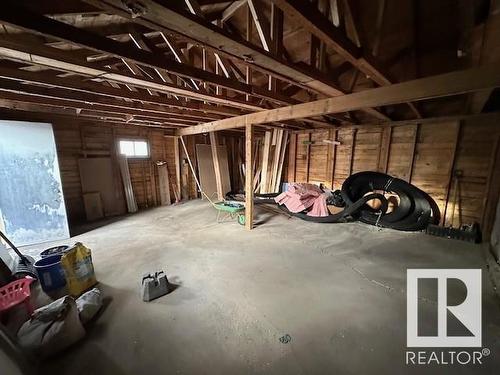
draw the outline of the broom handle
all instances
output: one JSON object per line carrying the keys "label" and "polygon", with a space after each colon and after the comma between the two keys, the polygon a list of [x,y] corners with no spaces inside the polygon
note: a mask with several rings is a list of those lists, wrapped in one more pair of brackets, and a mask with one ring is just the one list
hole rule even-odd
{"label": "broom handle", "polygon": [[0,232],[0,237],[2,237],[7,243],[15,252],[21,259],[22,259],[26,258],[24,256],[17,248],[6,236],[1,230]]}

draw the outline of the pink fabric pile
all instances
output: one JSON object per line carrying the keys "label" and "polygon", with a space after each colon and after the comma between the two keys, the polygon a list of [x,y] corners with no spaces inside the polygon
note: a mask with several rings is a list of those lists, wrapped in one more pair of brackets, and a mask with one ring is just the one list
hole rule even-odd
{"label": "pink fabric pile", "polygon": [[305,183],[293,183],[288,186],[288,190],[282,193],[275,198],[276,203],[285,205],[289,211],[296,213],[308,210],[307,215],[310,216],[321,217],[328,216],[329,212],[326,203],[326,194],[316,185]]}

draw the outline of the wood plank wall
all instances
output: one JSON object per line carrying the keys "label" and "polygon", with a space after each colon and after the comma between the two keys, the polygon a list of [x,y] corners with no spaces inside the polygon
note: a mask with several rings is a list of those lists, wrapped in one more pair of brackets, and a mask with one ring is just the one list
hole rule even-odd
{"label": "wood plank wall", "polygon": [[[497,205],[498,195],[491,191],[498,186],[495,159],[499,154],[500,120],[497,116],[464,120],[417,124],[406,124],[394,126],[368,126],[305,132],[300,132],[291,138],[287,172],[288,181],[321,183],[330,188],[338,189],[349,175],[362,171],[377,171],[384,172],[412,183],[431,195],[437,203],[443,217],[441,224],[458,226],[460,224],[478,222],[487,236],[491,227],[494,215],[489,210]],[[341,141],[337,147],[323,140]]]}
{"label": "wood plank wall", "polygon": [[[160,205],[158,174],[155,161],[166,161],[168,166],[170,182],[176,182],[174,137],[165,137],[162,130],[135,127],[117,126],[87,122],[71,122],[58,120],[52,121],[60,166],[62,183],[68,217],[71,222],[85,221],[85,216],[80,177],[78,166],[78,159],[85,157],[110,157],[115,160],[117,141],[121,138],[144,139],[149,141],[151,158],[147,159],[129,159],[129,164],[132,186],[139,209]],[[196,197],[196,190],[191,173],[186,176],[186,183],[189,188],[185,198],[189,199]],[[191,157],[194,153],[194,137],[187,137],[188,149]],[[117,182],[117,186],[122,187],[121,177],[115,161],[115,178]],[[174,202],[175,196],[171,185],[171,197]]]}

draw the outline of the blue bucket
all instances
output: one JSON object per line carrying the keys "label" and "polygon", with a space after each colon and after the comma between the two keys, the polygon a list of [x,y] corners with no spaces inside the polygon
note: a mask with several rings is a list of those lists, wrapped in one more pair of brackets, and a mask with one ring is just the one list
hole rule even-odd
{"label": "blue bucket", "polygon": [[66,285],[66,280],[63,268],[62,269],[61,262],[62,254],[42,258],[36,262],[35,262],[34,266],[37,272],[38,276],[42,289],[46,292],[54,291],[63,287]]}

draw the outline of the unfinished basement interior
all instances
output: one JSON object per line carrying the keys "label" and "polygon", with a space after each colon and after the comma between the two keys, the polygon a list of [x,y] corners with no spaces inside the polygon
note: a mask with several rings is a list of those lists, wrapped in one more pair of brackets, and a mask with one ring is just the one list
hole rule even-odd
{"label": "unfinished basement interior", "polygon": [[4,0],[0,12],[0,375],[265,374],[495,374],[500,364],[500,0]]}

